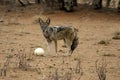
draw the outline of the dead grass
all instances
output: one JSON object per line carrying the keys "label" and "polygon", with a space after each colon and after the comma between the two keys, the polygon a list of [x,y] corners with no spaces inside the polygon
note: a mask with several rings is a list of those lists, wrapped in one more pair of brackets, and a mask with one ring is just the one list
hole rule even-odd
{"label": "dead grass", "polygon": [[3,65],[3,66],[0,70],[0,76],[7,76],[7,73],[10,61],[10,58],[7,58],[4,64]]}
{"label": "dead grass", "polygon": [[104,60],[106,59],[102,59],[102,61],[101,62],[102,62],[100,66],[99,65],[100,63],[99,64],[97,59],[96,61],[95,64],[97,75],[98,73],[99,80],[106,80],[107,74],[106,76],[107,69],[106,71],[106,66],[107,66]]}

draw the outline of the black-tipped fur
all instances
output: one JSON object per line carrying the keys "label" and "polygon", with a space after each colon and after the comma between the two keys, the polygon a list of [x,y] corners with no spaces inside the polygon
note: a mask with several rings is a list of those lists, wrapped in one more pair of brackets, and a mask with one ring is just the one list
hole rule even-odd
{"label": "black-tipped fur", "polygon": [[78,43],[78,37],[76,36],[73,41],[73,42],[71,46],[71,55],[75,49],[78,45],[79,41]]}

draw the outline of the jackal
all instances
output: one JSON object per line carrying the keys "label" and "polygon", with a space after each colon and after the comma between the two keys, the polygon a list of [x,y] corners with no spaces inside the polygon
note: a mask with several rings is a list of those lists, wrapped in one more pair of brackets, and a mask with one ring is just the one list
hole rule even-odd
{"label": "jackal", "polygon": [[55,26],[51,27],[49,26],[50,24],[50,19],[49,18],[45,21],[44,21],[40,18],[39,17],[39,21],[43,34],[46,39],[48,43],[48,52],[50,52],[50,45],[53,40],[55,44],[55,51],[57,55],[57,41],[59,40],[63,40],[65,44],[68,49],[68,55],[71,55],[76,47],[77,47],[78,43],[77,30],[76,28],[67,26],[68,27],[62,26]]}

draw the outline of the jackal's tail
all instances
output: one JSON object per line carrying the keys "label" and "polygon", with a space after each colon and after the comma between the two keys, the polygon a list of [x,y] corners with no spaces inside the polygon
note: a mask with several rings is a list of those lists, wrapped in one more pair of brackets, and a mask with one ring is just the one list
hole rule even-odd
{"label": "jackal's tail", "polygon": [[76,34],[71,46],[71,54],[72,54],[76,47],[77,47],[79,42],[78,43],[77,31],[75,31],[75,35]]}

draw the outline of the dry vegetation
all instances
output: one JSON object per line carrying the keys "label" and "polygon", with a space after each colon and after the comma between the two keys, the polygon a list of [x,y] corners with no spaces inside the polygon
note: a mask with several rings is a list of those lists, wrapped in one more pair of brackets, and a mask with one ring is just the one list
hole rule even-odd
{"label": "dry vegetation", "polygon": [[[109,11],[105,12],[103,8],[103,10],[94,10],[89,6],[83,5],[79,5],[76,9],[75,7],[75,11],[71,13],[67,13],[63,11],[54,11],[54,14],[45,14],[47,15],[41,14],[42,10],[40,6],[38,5],[32,5],[24,8],[22,7],[16,7],[16,10],[10,11],[6,10],[3,6],[0,6],[0,10],[3,12],[0,12],[0,80],[55,80],[114,80],[120,80],[120,39],[117,39],[113,37],[116,36],[120,36],[120,15],[117,13],[113,11]],[[44,48],[46,52],[46,43],[45,39],[37,22],[38,17],[45,19],[48,17],[51,18],[51,26],[56,25],[71,25],[77,28],[78,30],[79,44],[77,48],[73,53],[72,56],[63,56],[67,53],[65,53],[66,49],[62,47],[64,42],[60,41],[59,40],[59,45],[58,50],[59,48],[58,56],[53,56],[55,55],[54,51],[54,47],[52,44],[52,49],[51,53],[45,56],[37,56],[33,55],[33,52],[35,48],[40,47]],[[105,57],[106,57],[105,62],[105,64],[103,59],[100,58]],[[100,64],[99,61],[95,61],[99,59],[100,59]]]}

